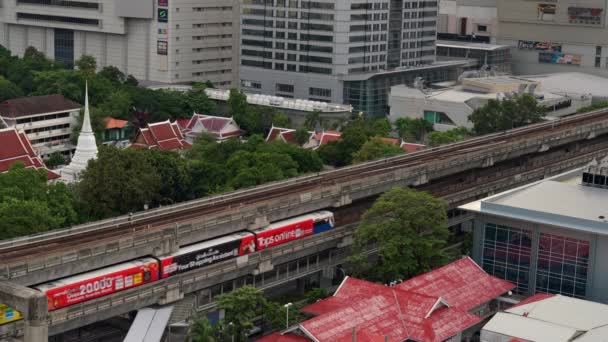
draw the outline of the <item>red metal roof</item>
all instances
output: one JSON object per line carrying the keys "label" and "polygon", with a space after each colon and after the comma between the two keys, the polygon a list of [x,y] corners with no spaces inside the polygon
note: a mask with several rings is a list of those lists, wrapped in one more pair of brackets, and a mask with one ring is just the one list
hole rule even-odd
{"label": "red metal roof", "polygon": [[106,129],[123,128],[129,124],[128,121],[124,120],[117,119],[112,117],[106,117],[105,119],[104,117],[105,127]]}
{"label": "red metal roof", "polygon": [[337,141],[341,139],[341,132],[333,131],[322,131],[324,132],[317,133],[317,139],[319,142],[319,146],[325,145],[326,144],[332,141]]}
{"label": "red metal roof", "polygon": [[148,128],[141,128],[133,143],[130,147],[132,149],[150,149],[159,148],[163,150],[174,150],[190,148],[192,145],[184,140],[184,138],[176,122],[172,123],[168,120],[167,121],[158,123],[148,124]]}
{"label": "red metal roof", "polygon": [[413,152],[421,150],[425,148],[426,146],[421,144],[417,144],[411,143],[402,142],[400,146],[402,149],[408,152]]}
{"label": "red metal roof", "polygon": [[1,116],[14,118],[39,114],[79,110],[82,106],[75,102],[70,100],[59,94],[52,94],[54,95],[33,96],[7,100],[1,103],[0,104],[0,114]]}
{"label": "red metal roof", "polygon": [[258,342],[308,342],[311,340],[307,338],[302,336],[300,336],[291,334],[287,334],[283,335],[279,333],[273,333],[275,334],[268,335],[257,340],[255,341]]}
{"label": "red metal roof", "polygon": [[442,296],[451,307],[455,307],[463,310],[469,310],[511,290],[515,287],[512,283],[489,275],[484,271],[468,256],[432,271],[408,280],[396,286],[403,290],[412,291],[431,296]]}
{"label": "red metal roof", "polygon": [[24,132],[17,132],[15,128],[0,129],[0,173],[8,171],[11,165],[19,161],[23,162],[27,168],[45,169],[49,180],[59,178],[59,175],[47,169],[41,158],[37,156],[27,137]]}
{"label": "red metal roof", "polygon": [[177,120],[176,118],[176,122],[182,131],[188,128],[188,124],[190,123],[191,119],[192,118],[178,118]]}
{"label": "red metal roof", "polygon": [[515,305],[511,306],[510,309],[520,306],[528,304],[546,299],[555,296],[554,294],[540,293],[538,293],[521,301]]}
{"label": "red metal roof", "polygon": [[[481,318],[469,312],[469,310],[502,294],[513,288],[512,284],[488,275],[469,258],[464,258],[460,260],[410,280],[394,287],[390,287],[361,280],[347,277],[333,296],[305,307],[301,310],[318,316],[300,324],[300,329],[313,339],[320,342],[351,341],[354,327],[363,337],[367,341],[384,341],[385,336],[399,342],[409,338],[418,341],[442,341],[480,322]],[[464,296],[459,295],[457,291],[465,291]]]}

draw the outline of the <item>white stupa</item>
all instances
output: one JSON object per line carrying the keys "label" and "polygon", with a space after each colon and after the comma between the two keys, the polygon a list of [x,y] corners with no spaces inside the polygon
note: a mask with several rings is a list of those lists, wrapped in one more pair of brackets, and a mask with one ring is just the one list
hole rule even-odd
{"label": "white stupa", "polygon": [[88,161],[92,159],[96,159],[98,151],[94,134],[91,126],[90,119],[88,95],[88,83],[85,87],[85,109],[82,127],[78,139],[76,150],[69,165],[61,170],[61,178],[67,182],[72,182],[77,180],[80,174],[87,166]]}

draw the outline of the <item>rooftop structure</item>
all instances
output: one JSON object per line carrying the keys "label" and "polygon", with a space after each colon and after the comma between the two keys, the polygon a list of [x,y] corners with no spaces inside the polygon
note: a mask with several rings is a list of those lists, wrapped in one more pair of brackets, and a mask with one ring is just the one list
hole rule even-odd
{"label": "rooftop structure", "polygon": [[85,88],[85,103],[84,116],[81,130],[78,139],[76,150],[71,160],[70,164],[61,170],[61,176],[64,181],[71,182],[78,180],[80,173],[85,170],[89,161],[97,158],[98,149],[97,148],[96,139],[91,126],[90,119],[88,95],[88,84]]}
{"label": "rooftop structure", "polygon": [[401,117],[424,118],[434,124],[435,130],[449,130],[460,126],[472,129],[472,124],[467,117],[476,109],[482,107],[491,99],[507,99],[525,93],[535,96],[539,104],[549,108],[547,115],[548,119],[574,114],[578,109],[591,105],[591,94],[577,94],[543,90],[543,83],[512,76],[492,76],[483,70],[479,72],[466,72],[461,76],[457,85],[439,89],[426,89],[421,86],[415,87],[409,87],[405,85],[398,85],[391,88],[390,102],[391,110],[389,118],[393,121]]}
{"label": "rooftop structure", "polygon": [[81,105],[68,99],[61,95],[54,95],[34,96],[8,100],[0,103],[0,126],[13,127],[20,131],[24,131],[32,145],[36,148],[42,157],[47,158],[51,153],[59,152],[67,156],[71,154],[74,148],[70,141],[71,132],[78,123]]}
{"label": "rooftop structure", "polygon": [[298,330],[311,340],[318,342],[332,342],[353,341],[353,333],[357,334],[357,341],[384,341],[386,337],[391,341],[399,342],[407,340],[422,341],[443,341],[453,338],[459,340],[474,333],[477,325],[498,306],[489,304],[513,288],[512,284],[488,275],[469,258],[466,257],[445,266],[391,287],[348,277],[343,282],[333,296],[305,307],[301,310],[318,316],[299,324]]}
{"label": "rooftop structure", "polygon": [[17,162],[22,162],[26,168],[41,169],[46,170],[48,179],[53,180],[59,178],[60,176],[54,172],[47,169],[43,161],[36,153],[24,132],[19,132],[14,128],[5,128],[0,130],[0,174],[8,171],[11,165]]}
{"label": "rooftop structure", "polygon": [[463,41],[438,40],[436,43],[436,52],[438,60],[470,59],[477,61],[472,65],[468,66],[467,69],[479,69],[486,66],[493,70],[503,73],[511,73],[511,47],[507,45],[503,45]]}
{"label": "rooftop structure", "polygon": [[496,36],[497,16],[496,0],[439,0],[439,15],[437,27],[437,34],[439,39],[476,41],[489,43],[495,41]]}
{"label": "rooftop structure", "polygon": [[608,305],[592,302],[560,295],[546,295],[542,294],[534,296],[503,312],[496,314],[483,328],[481,334],[481,341],[510,342],[513,338],[525,341],[542,342],[600,342],[605,341],[608,334]]}
{"label": "rooftop structure", "polygon": [[118,119],[111,117],[104,118],[105,127],[103,137],[103,144],[114,145],[118,147],[124,147],[128,146],[132,131],[131,130],[131,126],[128,121]]}
{"label": "rooftop structure", "polygon": [[[332,141],[337,141],[341,139],[341,132],[333,131],[326,131],[324,130],[319,132],[309,131],[308,141],[301,147],[311,149],[316,149]],[[281,141],[292,144],[297,144],[295,133],[295,129],[276,127],[273,126],[266,138],[266,142]]]}
{"label": "rooftop structure", "polygon": [[[475,214],[473,255],[475,259],[489,273],[517,284],[517,292],[528,295],[539,293],[555,293],[608,303],[608,294],[605,290],[608,286],[608,266],[604,261],[608,256],[608,208],[608,187],[605,183],[608,172],[608,159],[600,163],[595,163],[584,169],[576,170],[464,205],[459,208]],[[590,171],[598,173],[598,184],[588,183],[589,179],[595,180],[595,176],[589,176]],[[583,171],[587,176],[583,178]]]}
{"label": "rooftop structure", "polygon": [[168,121],[153,123],[148,124],[146,128],[140,128],[133,142],[129,147],[133,149],[156,149],[172,151],[187,149],[193,145],[186,141],[177,123]]}
{"label": "rooftop structure", "polygon": [[593,102],[604,101],[608,100],[608,78],[596,75],[579,72],[562,72],[556,73],[540,75],[520,76],[520,78],[528,80],[542,83],[544,91],[566,94],[591,94]]}
{"label": "rooftop structure", "polygon": [[[214,137],[217,141],[221,141],[240,136],[244,134],[237,123],[232,118],[213,116],[194,113],[190,120],[188,122],[182,129],[186,139],[191,145],[196,138],[202,134],[208,134]],[[178,120],[178,125],[181,125]]]}

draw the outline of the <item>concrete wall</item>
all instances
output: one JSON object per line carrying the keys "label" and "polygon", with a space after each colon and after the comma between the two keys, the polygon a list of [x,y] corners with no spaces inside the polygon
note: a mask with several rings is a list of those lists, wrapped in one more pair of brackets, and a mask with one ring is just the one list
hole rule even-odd
{"label": "concrete wall", "polygon": [[[470,1],[440,0],[439,9],[440,16],[438,26],[438,32],[442,33],[461,34],[461,18],[467,18],[466,34],[470,35],[474,33],[479,36],[486,36],[495,37],[497,29],[497,9],[494,1]],[[477,25],[482,25],[487,26],[487,32],[482,32],[477,29]]]}

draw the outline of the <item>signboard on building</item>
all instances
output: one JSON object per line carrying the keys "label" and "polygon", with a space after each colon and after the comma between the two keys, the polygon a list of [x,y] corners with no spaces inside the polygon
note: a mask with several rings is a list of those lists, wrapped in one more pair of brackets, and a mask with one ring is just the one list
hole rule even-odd
{"label": "signboard on building", "polygon": [[547,42],[527,41],[521,40],[518,43],[518,48],[521,49],[537,50],[546,51],[557,52],[561,52],[562,48],[562,46],[563,45],[555,43]]}
{"label": "signboard on building", "polygon": [[157,54],[160,55],[167,55],[168,49],[168,42],[165,40],[158,40],[157,43]]}
{"label": "signboard on building", "polygon": [[561,53],[551,52],[539,52],[539,63],[559,64],[580,65],[581,63],[581,56],[579,55]]}
{"label": "signboard on building", "polygon": [[161,7],[168,7],[168,0],[158,0],[158,6]]}
{"label": "signboard on building", "polygon": [[158,38],[165,38],[165,40],[168,36],[168,25],[166,24],[159,24],[158,29]]}
{"label": "signboard on building", "polygon": [[158,22],[162,22],[164,23],[168,22],[168,9],[166,8],[158,8]]}
{"label": "signboard on building", "polygon": [[568,7],[568,14],[569,22],[575,24],[581,24],[598,25],[602,24],[602,19],[603,9],[599,8],[573,7]]}

